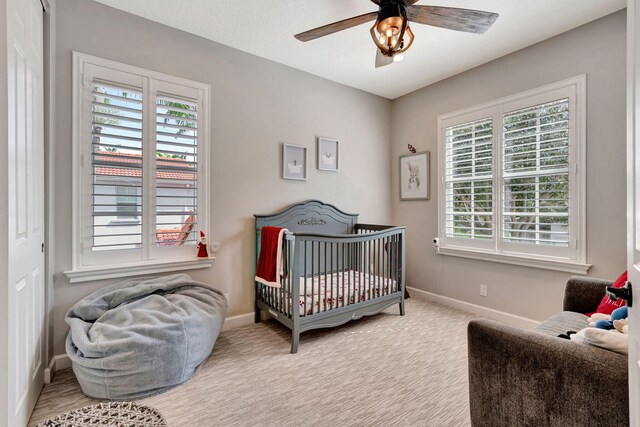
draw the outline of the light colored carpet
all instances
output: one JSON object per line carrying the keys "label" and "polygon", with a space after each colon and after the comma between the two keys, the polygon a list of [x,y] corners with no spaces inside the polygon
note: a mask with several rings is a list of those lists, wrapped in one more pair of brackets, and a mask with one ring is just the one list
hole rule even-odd
{"label": "light colored carpet", "polygon": [[[466,326],[474,315],[425,301],[409,298],[405,317],[399,317],[397,305],[378,315],[353,322],[338,328],[302,333],[298,355],[290,355],[289,331],[274,321],[234,329],[221,334],[212,355],[189,382],[163,394],[140,400],[139,403],[157,408],[165,417],[169,426],[309,426],[328,425],[353,426],[466,426],[470,425],[468,404]],[[58,373],[52,384],[46,385],[30,421],[32,425],[63,412],[97,402],[82,395],[71,369]]]}

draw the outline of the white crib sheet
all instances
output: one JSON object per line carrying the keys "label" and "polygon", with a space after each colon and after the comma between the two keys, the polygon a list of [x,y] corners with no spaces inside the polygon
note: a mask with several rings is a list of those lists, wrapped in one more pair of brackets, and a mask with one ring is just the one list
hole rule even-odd
{"label": "white crib sheet", "polygon": [[301,316],[305,314],[305,301],[306,303],[306,314],[309,315],[331,309],[353,304],[357,301],[362,301],[395,292],[397,291],[397,285],[395,280],[376,275],[350,270],[331,274],[316,276],[312,278],[300,278],[300,299],[299,303]]}

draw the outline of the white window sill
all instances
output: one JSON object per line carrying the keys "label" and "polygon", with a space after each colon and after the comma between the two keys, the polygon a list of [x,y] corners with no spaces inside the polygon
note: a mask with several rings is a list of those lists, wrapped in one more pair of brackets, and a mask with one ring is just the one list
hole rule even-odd
{"label": "white window sill", "polygon": [[567,272],[575,274],[586,274],[591,266],[591,264],[586,264],[575,261],[558,259],[559,258],[535,256],[534,255],[498,253],[472,249],[448,247],[439,247],[436,251],[438,254],[494,262],[558,271]]}
{"label": "white window sill", "polygon": [[128,277],[169,272],[207,268],[212,266],[216,257],[203,258],[192,258],[177,260],[158,260],[143,262],[132,264],[124,264],[103,266],[87,267],[66,271],[63,273],[70,279],[70,283],[78,283],[99,280]]}

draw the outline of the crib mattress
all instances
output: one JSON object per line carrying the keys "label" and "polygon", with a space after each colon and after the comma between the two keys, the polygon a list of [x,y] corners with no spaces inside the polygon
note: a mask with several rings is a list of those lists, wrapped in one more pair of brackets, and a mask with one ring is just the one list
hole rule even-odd
{"label": "crib mattress", "polygon": [[300,294],[299,309],[300,315],[305,315],[305,306],[308,315],[370,299],[397,291],[397,285],[395,280],[376,275],[350,270],[329,274],[300,279]]}

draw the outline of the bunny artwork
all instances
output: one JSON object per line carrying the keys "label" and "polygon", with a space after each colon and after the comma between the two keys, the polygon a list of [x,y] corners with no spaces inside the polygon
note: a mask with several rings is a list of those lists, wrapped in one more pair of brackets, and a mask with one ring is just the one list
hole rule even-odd
{"label": "bunny artwork", "polygon": [[410,173],[408,183],[408,190],[416,190],[420,188],[420,165],[414,162],[415,163],[407,163],[409,168]]}

